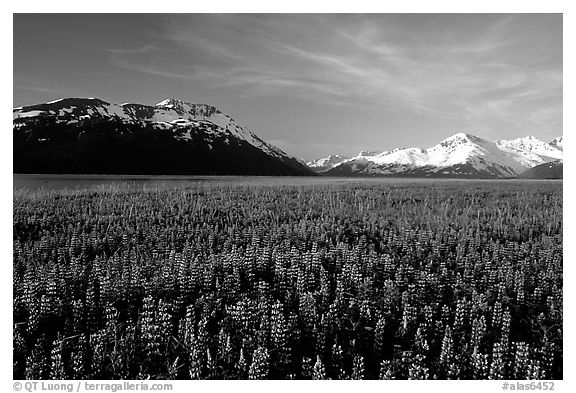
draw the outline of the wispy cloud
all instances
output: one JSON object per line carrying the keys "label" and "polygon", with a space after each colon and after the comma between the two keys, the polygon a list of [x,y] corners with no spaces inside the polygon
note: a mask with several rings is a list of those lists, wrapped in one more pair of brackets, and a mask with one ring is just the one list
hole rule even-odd
{"label": "wispy cloud", "polygon": [[60,90],[52,89],[44,87],[36,86],[17,85],[13,87],[16,89],[29,90],[44,93],[48,93],[52,94],[61,92]]}
{"label": "wispy cloud", "polygon": [[154,53],[152,52],[157,51],[160,49],[155,45],[150,44],[137,48],[132,49],[132,48],[127,49],[117,48],[108,48],[107,51],[112,54],[115,55],[128,55],[141,54]]}
{"label": "wispy cloud", "polygon": [[[33,86],[30,82],[24,83],[15,82],[13,87],[15,91],[19,90],[24,91],[38,93],[44,97],[48,100],[65,97],[72,95],[70,91],[65,90],[57,88],[48,87],[39,83],[38,85],[34,84]],[[29,99],[21,104],[29,105],[38,103],[37,100]]]}
{"label": "wispy cloud", "polygon": [[558,101],[540,107],[533,102],[540,100],[554,101],[561,96],[562,69],[554,54],[539,46],[534,50],[522,35],[527,25],[513,15],[495,17],[485,16],[478,20],[457,16],[452,20],[418,16],[404,16],[400,21],[394,16],[369,17],[353,16],[273,15],[213,15],[200,17],[166,16],[164,29],[154,38],[158,41],[139,48],[110,49],[110,61],[116,66],[153,75],[192,81],[201,81],[207,89],[228,91],[240,97],[277,96],[307,100],[328,105],[357,105],[382,110],[478,125],[485,128],[506,127],[517,128],[544,122],[558,115]]}
{"label": "wispy cloud", "polygon": [[285,141],[289,153],[306,152],[309,158],[333,152],[356,154],[355,149],[388,149],[399,146],[430,145],[462,129],[487,138],[517,137],[530,134],[546,139],[562,132],[562,14],[128,14],[79,14],[72,18],[63,14],[27,14],[14,19],[14,100],[16,105],[25,105],[67,96],[98,96],[113,102],[128,100],[151,103],[170,95],[214,104],[237,118],[265,139]]}

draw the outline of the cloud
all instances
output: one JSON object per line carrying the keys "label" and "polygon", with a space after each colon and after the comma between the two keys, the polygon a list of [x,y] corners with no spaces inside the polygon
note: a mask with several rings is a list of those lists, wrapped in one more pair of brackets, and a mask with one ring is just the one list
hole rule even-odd
{"label": "cloud", "polygon": [[37,86],[16,85],[14,88],[17,89],[27,90],[39,92],[43,93],[56,94],[63,92],[60,90],[43,87]]}
{"label": "cloud", "polygon": [[555,113],[544,105],[541,110],[535,102],[549,96],[551,100],[561,95],[562,71],[555,45],[533,45],[533,40],[545,40],[548,25],[530,16],[502,15],[440,15],[436,16],[406,15],[341,15],[170,15],[165,17],[163,29],[154,36],[155,42],[133,49],[113,49],[109,51],[111,63],[122,68],[154,75],[200,83],[206,89],[226,91],[239,97],[265,97],[272,96],[311,101],[325,105],[351,105],[398,113],[453,121],[464,120],[486,127],[526,127],[526,120],[534,112]]}
{"label": "cloud", "polygon": [[130,49],[126,49],[108,48],[107,51],[112,54],[115,55],[123,55],[142,54],[151,53],[155,51],[158,51],[160,49],[155,45],[149,44],[138,48]]}
{"label": "cloud", "polygon": [[[13,88],[16,92],[16,90],[22,90],[30,92],[40,93],[41,96],[46,99],[46,101],[58,98],[67,97],[76,94],[70,92],[70,91],[52,87],[42,83],[42,81],[35,81],[33,77],[23,79],[28,79],[22,82],[16,81],[15,80]],[[27,105],[30,104],[36,104],[39,102],[34,99],[26,99],[23,103]]]}

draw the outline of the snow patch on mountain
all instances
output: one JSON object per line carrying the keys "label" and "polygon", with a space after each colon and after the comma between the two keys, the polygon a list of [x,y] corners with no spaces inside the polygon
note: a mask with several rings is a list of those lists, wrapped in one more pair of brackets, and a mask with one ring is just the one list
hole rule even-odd
{"label": "snow patch on mountain", "polygon": [[[458,133],[445,139],[436,145],[425,149],[417,147],[403,148],[396,148],[389,152],[361,152],[356,156],[339,162],[326,170],[328,174],[341,175],[360,175],[364,176],[389,175],[438,176],[436,175],[511,177],[523,172],[527,169],[562,157],[562,150],[533,137],[528,137],[511,140],[490,141],[468,133]],[[314,164],[328,162],[329,157],[313,161],[308,165],[318,172],[322,172]]]}
{"label": "snow patch on mountain", "polygon": [[63,98],[60,98],[55,100],[47,102],[45,103],[47,104],[52,104],[63,101]]}
{"label": "snow patch on mountain", "polygon": [[563,150],[563,136],[560,136],[555,138],[549,143],[552,147],[554,147],[560,150]]}
{"label": "snow patch on mountain", "polygon": [[339,155],[330,155],[330,156],[307,162],[306,165],[311,168],[312,168],[318,172],[326,171],[349,159],[348,157]]}
{"label": "snow patch on mountain", "polygon": [[121,105],[112,104],[96,98],[68,98],[56,100],[41,104],[13,109],[14,128],[20,128],[25,118],[30,118],[56,115],[57,122],[68,123],[72,121],[95,119],[113,119],[128,123],[148,122],[160,129],[175,131],[175,139],[193,140],[192,132],[180,132],[180,129],[187,127],[191,128],[198,127],[202,128],[204,136],[211,135],[225,137],[228,141],[233,137],[241,140],[271,156],[282,159],[294,159],[275,146],[267,143],[215,107],[207,104],[196,104],[172,98],[168,98],[153,106],[130,103],[125,103]]}
{"label": "snow patch on mountain", "polygon": [[178,124],[182,124],[181,120],[195,121],[202,120],[213,125],[218,128],[220,132],[226,133],[245,141],[256,148],[262,150],[271,156],[280,157],[287,157],[286,153],[276,147],[265,142],[253,133],[238,124],[229,116],[223,113],[215,107],[205,104],[195,104],[172,98],[168,98],[155,105],[154,114],[152,120],[158,122],[164,122]]}
{"label": "snow patch on mountain", "polygon": [[511,152],[530,152],[542,157],[543,161],[539,162],[538,164],[550,161],[553,159],[558,159],[562,158],[563,154],[561,150],[539,139],[532,136],[528,136],[511,140],[499,140],[495,143],[502,149]]}
{"label": "snow patch on mountain", "polygon": [[32,111],[20,112],[13,112],[13,119],[24,118],[32,117],[36,117],[45,113],[45,111],[39,110],[30,110]]}

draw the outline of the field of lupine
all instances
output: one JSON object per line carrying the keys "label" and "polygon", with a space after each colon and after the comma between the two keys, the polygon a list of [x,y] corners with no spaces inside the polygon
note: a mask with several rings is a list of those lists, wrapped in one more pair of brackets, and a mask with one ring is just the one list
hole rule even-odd
{"label": "field of lupine", "polygon": [[444,182],[422,184],[405,182],[401,184],[356,183],[315,185],[201,185],[170,189],[138,189],[119,186],[93,188],[81,191],[14,190],[13,214],[13,378],[18,379],[499,379],[562,379],[563,316],[562,183]]}

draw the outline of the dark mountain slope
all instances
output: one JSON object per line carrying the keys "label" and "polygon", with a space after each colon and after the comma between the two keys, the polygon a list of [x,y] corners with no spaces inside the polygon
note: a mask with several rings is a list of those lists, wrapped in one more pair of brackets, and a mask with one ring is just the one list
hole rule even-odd
{"label": "dark mountain slope", "polygon": [[313,175],[311,170],[279,149],[265,142],[216,108],[202,104],[192,104],[172,99],[166,100],[155,106],[132,104],[114,105],[98,99],[64,99],[48,103],[15,109],[13,126],[14,140],[14,173],[127,174],[200,175]]}
{"label": "dark mountain slope", "polygon": [[563,161],[559,160],[553,162],[545,163],[529,169],[518,176],[519,178],[530,179],[563,179]]}

